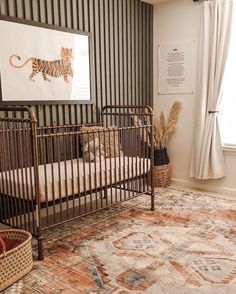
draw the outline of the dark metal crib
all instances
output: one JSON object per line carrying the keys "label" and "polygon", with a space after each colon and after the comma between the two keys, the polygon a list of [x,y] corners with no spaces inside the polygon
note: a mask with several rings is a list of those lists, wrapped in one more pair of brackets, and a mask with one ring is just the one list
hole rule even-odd
{"label": "dark metal crib", "polygon": [[145,193],[151,196],[151,209],[154,210],[153,163],[153,113],[151,107],[141,106],[104,106],[101,115],[101,123],[94,125],[70,125],[41,127],[37,126],[37,119],[31,108],[21,107],[0,106],[0,222],[8,226],[29,231],[37,238],[38,246],[38,260],[44,259],[43,249],[43,231],[55,226],[133,198]]}

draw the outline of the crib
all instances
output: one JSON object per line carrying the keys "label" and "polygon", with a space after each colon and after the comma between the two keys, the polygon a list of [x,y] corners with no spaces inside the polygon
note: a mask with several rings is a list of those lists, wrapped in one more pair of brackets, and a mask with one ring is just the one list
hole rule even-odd
{"label": "crib", "polygon": [[[81,124],[38,127],[35,114],[31,108],[18,106],[0,106],[0,222],[11,227],[27,230],[37,239],[38,253],[38,260],[44,259],[43,244],[43,232],[48,229],[61,224],[101,210],[144,194],[150,195],[150,207],[154,211],[153,162],[153,113],[151,107],[141,106],[106,106],[102,109],[99,122],[95,124]],[[85,148],[89,157],[85,158]]]}

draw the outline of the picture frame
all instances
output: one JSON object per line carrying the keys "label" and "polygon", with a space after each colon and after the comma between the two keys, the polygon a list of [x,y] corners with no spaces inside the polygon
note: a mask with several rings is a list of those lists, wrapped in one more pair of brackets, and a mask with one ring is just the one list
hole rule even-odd
{"label": "picture frame", "polygon": [[75,104],[92,104],[94,99],[94,66],[92,44],[92,34],[88,32],[65,28],[57,26],[30,21],[7,16],[0,16],[0,34],[1,38],[0,47],[0,104],[5,105]]}

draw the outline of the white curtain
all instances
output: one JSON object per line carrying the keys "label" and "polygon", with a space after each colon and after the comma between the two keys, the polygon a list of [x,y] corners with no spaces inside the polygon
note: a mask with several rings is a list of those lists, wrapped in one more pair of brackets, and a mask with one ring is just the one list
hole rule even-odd
{"label": "white curtain", "polygon": [[233,6],[233,0],[217,0],[213,1],[204,1],[204,17],[200,48],[199,77],[197,95],[198,102],[196,111],[195,134],[190,176],[199,179],[215,179],[225,177],[225,168],[223,152],[218,123],[217,111],[220,103],[222,91],[222,83],[230,41],[230,35],[232,22]]}

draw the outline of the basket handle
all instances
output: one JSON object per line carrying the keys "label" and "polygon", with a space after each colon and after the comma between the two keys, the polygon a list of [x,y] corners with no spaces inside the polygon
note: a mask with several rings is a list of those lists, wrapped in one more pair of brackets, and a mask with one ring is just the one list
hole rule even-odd
{"label": "basket handle", "polygon": [[1,237],[0,238],[0,249],[1,247],[4,255],[6,251],[6,247],[5,243]]}

